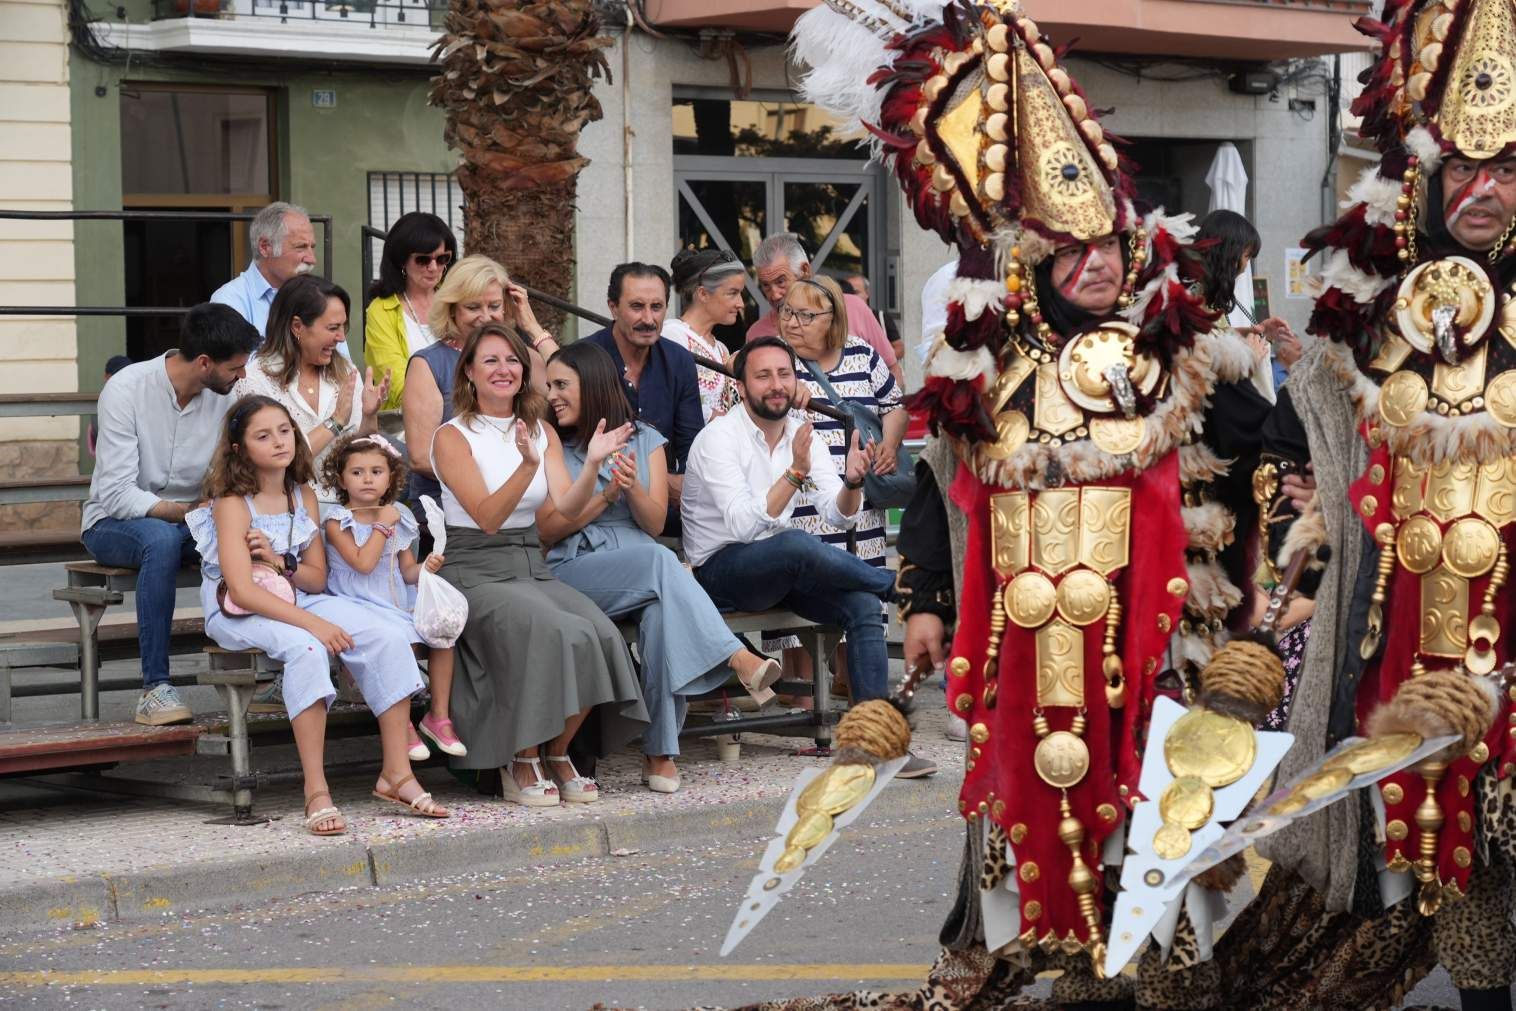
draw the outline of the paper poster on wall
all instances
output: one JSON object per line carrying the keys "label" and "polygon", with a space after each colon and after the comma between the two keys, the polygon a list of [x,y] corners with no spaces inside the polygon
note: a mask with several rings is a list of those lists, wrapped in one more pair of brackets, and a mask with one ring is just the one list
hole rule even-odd
{"label": "paper poster on wall", "polygon": [[1320,279],[1311,273],[1306,261],[1307,250],[1299,247],[1285,249],[1285,297],[1289,300],[1312,300],[1320,291]]}

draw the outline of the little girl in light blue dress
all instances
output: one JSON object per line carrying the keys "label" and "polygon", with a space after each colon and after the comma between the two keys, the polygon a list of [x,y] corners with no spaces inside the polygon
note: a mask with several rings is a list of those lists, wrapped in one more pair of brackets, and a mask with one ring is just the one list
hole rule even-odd
{"label": "little girl in light blue dress", "polygon": [[[418,564],[413,548],[419,539],[419,527],[413,512],[397,499],[406,485],[406,468],[399,452],[381,435],[348,435],[336,441],[324,464],[323,479],[334,491],[339,503],[324,510],[324,526],[329,546],[328,588],[331,594],[368,603],[390,615],[398,627],[407,630],[413,643],[424,644],[426,639],[415,628],[416,587],[423,566],[435,574],[446,559],[434,553]],[[454,649],[433,646],[429,648],[428,669],[431,691],[431,707],[420,723],[420,733],[447,755],[462,757],[468,754],[448,715],[454,664]],[[408,743],[412,760],[425,760],[430,754],[412,726]]]}

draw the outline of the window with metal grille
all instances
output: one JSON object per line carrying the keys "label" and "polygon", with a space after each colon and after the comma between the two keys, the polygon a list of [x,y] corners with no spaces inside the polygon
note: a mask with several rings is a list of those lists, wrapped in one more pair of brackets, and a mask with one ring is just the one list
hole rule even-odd
{"label": "window with metal grille", "polygon": [[[460,252],[466,248],[463,224],[463,194],[455,177],[451,173],[398,172],[369,172],[369,226],[387,232],[397,219],[407,212],[424,211],[435,214],[448,224],[457,239]],[[377,279],[383,242],[371,238],[373,274]]]}

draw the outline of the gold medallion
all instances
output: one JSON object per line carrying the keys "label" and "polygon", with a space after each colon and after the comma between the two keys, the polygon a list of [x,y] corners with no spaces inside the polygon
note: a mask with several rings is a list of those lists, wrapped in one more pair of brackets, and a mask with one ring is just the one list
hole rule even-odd
{"label": "gold medallion", "polygon": [[1016,453],[1025,444],[1030,433],[1030,423],[1022,411],[1008,410],[998,415],[995,422],[997,435],[996,442],[981,447],[985,456],[993,460],[1006,460]]}
{"label": "gold medallion", "polygon": [[1473,579],[1483,575],[1494,566],[1501,544],[1500,536],[1493,526],[1482,517],[1466,517],[1454,523],[1443,537],[1442,558],[1448,569],[1466,579]]}
{"label": "gold medallion", "polygon": [[1426,407],[1429,400],[1429,393],[1425,380],[1414,372],[1400,371],[1387,378],[1381,387],[1379,408],[1381,415],[1387,424],[1396,427],[1403,427],[1411,423]]}
{"label": "gold medallion", "polygon": [[1048,785],[1061,789],[1072,787],[1081,781],[1089,770],[1090,758],[1087,745],[1079,736],[1067,731],[1054,731],[1039,741],[1034,753],[1034,766],[1038,774]]}
{"label": "gold medallion", "polygon": [[1289,815],[1300,811],[1308,805],[1309,799],[1295,792],[1291,792],[1274,805],[1268,812],[1274,815]]}
{"label": "gold medallion", "polygon": [[1419,735],[1407,732],[1386,734],[1361,741],[1345,749],[1324,763],[1323,769],[1347,769],[1353,776],[1376,772],[1404,759],[1420,746],[1422,739]]}
{"label": "gold medallion", "polygon": [[1482,268],[1467,258],[1454,256],[1425,262],[1412,269],[1400,286],[1394,308],[1397,329],[1407,342],[1423,353],[1432,353],[1438,349],[1437,320],[1439,312],[1449,312],[1456,331],[1463,334],[1462,343],[1469,345],[1484,335],[1493,320],[1498,299]]}
{"label": "gold medallion", "polygon": [[1488,384],[1485,390],[1486,411],[1502,425],[1508,427],[1516,427],[1516,370],[1503,372]]}
{"label": "gold medallion", "polygon": [[849,764],[832,766],[808,785],[797,799],[797,811],[803,814],[819,812],[833,817],[849,809],[865,796],[875,783],[875,771],[871,766]]}
{"label": "gold medallion", "polygon": [[1052,617],[1056,606],[1057,595],[1053,583],[1040,572],[1028,570],[1021,573],[1005,588],[1003,601],[1007,616],[1019,627],[1033,629],[1041,627]]}
{"label": "gold medallion", "polygon": [[1396,539],[1396,546],[1400,563],[1413,574],[1422,574],[1436,567],[1442,559],[1443,535],[1437,524],[1426,515],[1418,514],[1405,521],[1401,526]]}
{"label": "gold medallion", "polygon": [[[1137,328],[1127,323],[1108,323],[1068,341],[1060,354],[1058,377],[1065,394],[1073,403],[1089,412],[1104,413],[1122,411],[1121,397],[1137,393],[1150,394],[1161,378],[1161,367],[1151,355],[1136,351]],[[1112,378],[1117,374],[1126,381],[1125,389],[1113,389]]]}
{"label": "gold medallion", "polygon": [[1091,440],[1102,450],[1113,455],[1120,455],[1135,452],[1142,443],[1146,431],[1144,419],[1138,418],[1096,417],[1091,419],[1089,426]]}
{"label": "gold medallion", "polygon": [[1056,593],[1056,604],[1058,612],[1065,620],[1076,626],[1087,626],[1106,616],[1110,601],[1111,589],[1107,580],[1089,569],[1077,569],[1066,575],[1058,585]]}
{"label": "gold medallion", "polygon": [[821,811],[811,811],[801,815],[786,837],[786,847],[797,847],[807,850],[815,847],[827,837],[833,829],[833,820],[831,816]]}
{"label": "gold medallion", "polygon": [[1176,777],[1194,776],[1211,788],[1225,787],[1242,778],[1254,764],[1257,746],[1253,728],[1240,720],[1203,709],[1192,709],[1172,726],[1164,742],[1164,753],[1167,766]]}
{"label": "gold medallion", "polygon": [[800,867],[806,859],[806,850],[797,846],[790,846],[785,849],[777,859],[774,866],[775,872],[781,874],[787,873]]}
{"label": "gold medallion", "polygon": [[1178,824],[1166,823],[1154,834],[1153,849],[1158,857],[1165,860],[1177,860],[1187,855],[1191,848],[1191,831]]}
{"label": "gold medallion", "polygon": [[1342,767],[1330,768],[1324,767],[1303,780],[1291,792],[1311,802],[1329,796],[1340,791],[1350,783],[1355,774],[1348,768]]}
{"label": "gold medallion", "polygon": [[1471,644],[1487,650],[1493,647],[1494,643],[1499,641],[1501,633],[1498,621],[1491,614],[1481,614],[1472,619],[1469,626],[1469,639]]}
{"label": "gold medallion", "polygon": [[1205,825],[1210,819],[1214,809],[1214,795],[1210,787],[1197,778],[1189,776],[1174,779],[1164,791],[1159,800],[1159,811],[1164,822],[1177,824],[1189,830],[1195,830]]}

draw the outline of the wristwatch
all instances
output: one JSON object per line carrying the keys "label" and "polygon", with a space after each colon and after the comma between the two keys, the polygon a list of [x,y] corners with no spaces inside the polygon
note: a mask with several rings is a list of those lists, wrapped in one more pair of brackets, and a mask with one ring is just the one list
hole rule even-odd
{"label": "wristwatch", "polygon": [[323,424],[332,432],[334,436],[341,436],[346,430],[348,426],[339,422],[334,417],[326,420]]}

